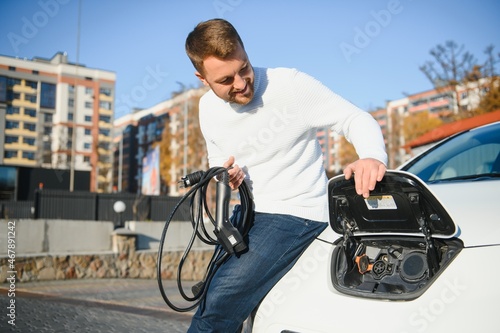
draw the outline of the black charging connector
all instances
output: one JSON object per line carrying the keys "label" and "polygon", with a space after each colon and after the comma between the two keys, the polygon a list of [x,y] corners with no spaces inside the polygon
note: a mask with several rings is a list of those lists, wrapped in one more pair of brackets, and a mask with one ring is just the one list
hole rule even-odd
{"label": "black charging connector", "polygon": [[183,176],[179,182],[178,180],[178,184],[180,188],[187,188],[192,186],[198,183],[202,178],[205,172],[201,171],[196,171],[196,172]]}
{"label": "black charging connector", "polygon": [[231,189],[229,185],[229,176],[227,171],[224,171],[220,180],[217,184],[216,201],[216,223],[214,232],[224,250],[230,254],[238,253],[248,249],[238,229],[233,226],[229,220],[229,206],[231,193]]}

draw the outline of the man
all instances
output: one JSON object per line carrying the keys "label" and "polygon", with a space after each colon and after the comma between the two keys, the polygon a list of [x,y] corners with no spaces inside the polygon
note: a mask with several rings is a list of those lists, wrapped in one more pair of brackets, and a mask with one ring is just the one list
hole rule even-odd
{"label": "man", "polygon": [[209,287],[205,301],[201,304],[193,318],[189,332],[237,332],[242,323],[276,282],[292,267],[300,254],[327,225],[328,218],[327,195],[327,180],[323,164],[322,152],[316,137],[316,128],[330,126],[353,143],[360,159],[344,168],[346,179],[354,176],[357,194],[367,197],[384,175],[387,157],[383,138],[379,126],[371,116],[340,97],[313,78],[294,69],[278,68],[273,69],[252,67],[241,39],[234,27],[224,19],[213,19],[197,25],[186,39],[186,51],[195,68],[195,74],[203,84],[211,88],[200,100],[199,115],[201,129],[206,141],[210,166],[232,167],[229,171],[231,188],[236,189],[244,181],[248,183],[254,197],[255,213],[254,223],[248,235],[248,251],[239,256],[232,256],[218,270]]}

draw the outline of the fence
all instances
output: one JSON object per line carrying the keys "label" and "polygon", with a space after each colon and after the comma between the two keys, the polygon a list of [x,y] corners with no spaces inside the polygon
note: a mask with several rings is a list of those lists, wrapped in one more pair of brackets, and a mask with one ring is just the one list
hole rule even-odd
{"label": "fence", "polygon": [[[145,220],[164,221],[168,219],[174,208],[178,203],[181,197],[136,195],[125,193],[115,193],[111,194],[83,192],[73,192],[58,190],[38,190],[35,194],[35,200],[19,202],[13,201],[0,201],[0,218],[7,219],[24,218],[47,219],[89,220],[100,221],[114,221],[119,223],[126,220],[145,221]],[[172,219],[176,221],[189,221],[189,207],[188,202],[183,202]],[[126,207],[124,212],[119,215],[114,211],[113,206],[116,201],[123,201]]]}

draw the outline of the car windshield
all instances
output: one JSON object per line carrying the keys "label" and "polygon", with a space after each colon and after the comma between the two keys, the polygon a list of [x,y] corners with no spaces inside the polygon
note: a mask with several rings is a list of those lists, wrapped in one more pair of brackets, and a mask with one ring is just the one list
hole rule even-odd
{"label": "car windshield", "polygon": [[470,180],[491,179],[491,177],[500,177],[500,122],[491,125],[478,128],[464,132],[455,136],[436,145],[401,168],[402,170],[407,171],[416,175],[424,181],[430,183],[445,181],[460,180]]}

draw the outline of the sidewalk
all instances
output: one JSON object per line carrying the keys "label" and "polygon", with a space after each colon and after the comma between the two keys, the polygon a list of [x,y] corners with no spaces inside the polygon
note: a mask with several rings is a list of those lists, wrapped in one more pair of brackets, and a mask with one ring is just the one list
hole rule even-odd
{"label": "sidewalk", "polygon": [[[21,292],[28,292],[74,299],[126,305],[141,308],[152,308],[169,311],[171,310],[167,305],[161,296],[158,284],[156,279],[81,279],[63,280],[16,283],[16,291]],[[182,298],[178,294],[176,281],[164,280],[163,286],[168,297],[172,296],[173,300],[181,302]],[[184,290],[189,291],[193,282],[186,280]],[[5,288],[9,286],[1,283],[0,288]]]}
{"label": "sidewalk", "polygon": [[[61,332],[65,331],[82,332],[121,332],[126,331],[143,332],[185,332],[188,326],[194,310],[186,313],[179,313],[172,310],[167,306],[160,293],[159,287],[156,279],[76,279],[70,280],[45,281],[24,283],[16,282],[15,289],[16,317],[16,329],[12,332]],[[175,281],[163,281],[163,286],[167,295],[176,305],[185,306],[185,302],[177,291],[177,285]],[[6,306],[10,300],[7,296],[9,284],[0,284],[0,300],[5,313]],[[3,317],[0,323],[1,332],[6,332],[3,328],[14,328],[7,324],[8,317],[3,313]],[[190,296],[190,288],[193,282],[188,281],[184,288]]]}

